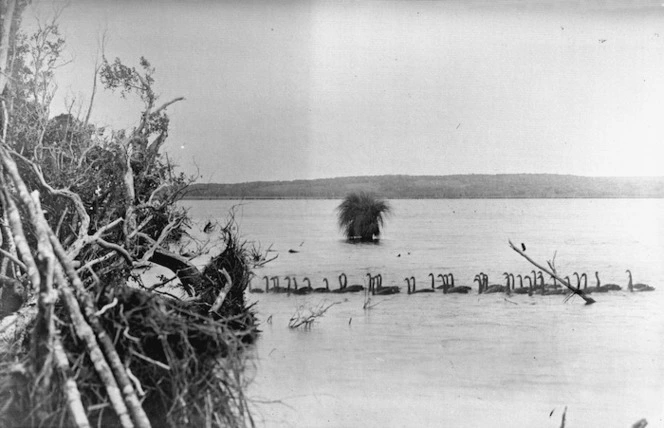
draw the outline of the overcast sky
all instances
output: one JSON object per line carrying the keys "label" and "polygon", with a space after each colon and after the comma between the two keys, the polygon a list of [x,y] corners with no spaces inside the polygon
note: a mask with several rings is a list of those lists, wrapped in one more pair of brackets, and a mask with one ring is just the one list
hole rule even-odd
{"label": "overcast sky", "polygon": [[[59,21],[73,62],[59,70],[59,97],[53,105],[54,114],[63,109],[64,99],[86,100],[91,91],[93,66],[101,33],[107,31],[106,55],[136,66],[143,55],[156,67],[156,89],[163,101],[182,95],[186,100],[170,107],[171,131],[165,150],[186,174],[200,172],[202,182],[234,182],[390,174],[439,175],[471,173],[552,173],[586,175],[664,175],[662,160],[664,137],[664,7],[661,2],[643,1],[625,10],[618,1],[508,1],[348,1],[344,2],[210,1],[71,1]],[[137,123],[140,104],[120,99],[118,94],[104,93],[97,100],[92,120],[99,124],[125,128]],[[55,3],[40,1],[25,13],[26,24],[46,16]]]}

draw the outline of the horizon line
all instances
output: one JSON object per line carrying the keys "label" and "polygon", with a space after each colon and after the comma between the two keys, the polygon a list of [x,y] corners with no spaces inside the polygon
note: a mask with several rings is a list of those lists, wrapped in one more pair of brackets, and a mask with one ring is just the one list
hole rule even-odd
{"label": "horizon line", "polygon": [[521,175],[526,176],[544,176],[567,177],[575,177],[593,179],[664,179],[664,175],[623,176],[619,175],[613,176],[604,175],[600,176],[569,174],[543,173],[522,173],[465,173],[436,175],[428,174],[389,174],[367,175],[355,175],[330,177],[308,178],[284,179],[243,181],[235,182],[216,182],[208,181],[206,182],[196,181],[191,184],[226,184],[231,185],[261,183],[289,183],[305,181],[314,181],[359,178],[401,177],[448,177],[471,176],[517,176]]}

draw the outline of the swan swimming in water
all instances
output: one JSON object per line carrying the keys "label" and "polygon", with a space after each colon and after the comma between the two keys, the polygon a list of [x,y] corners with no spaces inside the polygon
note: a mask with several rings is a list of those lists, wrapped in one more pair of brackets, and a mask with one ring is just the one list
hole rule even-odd
{"label": "swan swimming in water", "polygon": [[287,281],[287,285],[284,292],[286,292],[289,296],[291,292],[291,278],[290,276],[286,276],[283,278]]}
{"label": "swan swimming in water", "polygon": [[506,279],[506,285],[505,292],[508,296],[511,295],[511,292],[514,287],[514,277],[511,273],[504,272],[503,275]]}
{"label": "swan swimming in water", "polygon": [[583,288],[584,292],[600,293],[609,291],[609,288],[606,286],[601,286],[601,282],[599,280],[598,276],[596,276],[597,280],[596,286],[588,288],[587,286],[588,278],[587,280],[587,275],[588,274],[584,273],[580,276],[583,280],[584,286]]}
{"label": "swan swimming in water", "polygon": [[346,274],[342,272],[339,276],[340,289],[342,293],[351,292],[357,292],[362,291],[364,290],[364,286],[357,284],[351,285],[347,285],[347,278]]}
{"label": "swan swimming in water", "polygon": [[[444,275],[439,275],[442,279],[444,286],[443,290],[444,294],[451,294],[455,293],[458,294],[466,294],[471,291],[471,287],[467,286],[454,286],[454,278],[452,273]],[[447,282],[449,278],[450,283]]]}
{"label": "swan swimming in water", "polygon": [[[618,291],[622,289],[620,285],[616,284],[608,283],[610,284],[606,284],[602,287],[607,289],[607,291]],[[597,287],[601,287],[600,277],[599,279],[598,271],[596,271],[595,274],[596,279],[597,283]]]}
{"label": "swan swimming in water", "polygon": [[382,275],[378,274],[372,277],[368,272],[369,280],[369,289],[373,295],[390,295],[400,293],[400,288],[397,286],[388,286],[382,287]]}
{"label": "swan swimming in water", "polygon": [[[271,278],[273,285],[272,289],[270,289],[270,292],[275,293],[284,293],[288,292],[288,289],[284,287],[279,286],[279,277],[275,276]],[[288,278],[289,284],[289,288],[290,286],[290,278]]]}
{"label": "swan swimming in water", "polygon": [[497,284],[493,284],[489,285],[489,281],[488,276],[489,275],[485,274],[483,276],[484,287],[483,285],[483,293],[487,294],[490,293],[500,293],[505,292],[505,285]]}
{"label": "swan swimming in water", "polygon": [[483,281],[482,277],[483,273],[474,276],[473,282],[478,282],[478,294],[482,294],[483,292]]}
{"label": "swan swimming in water", "polygon": [[293,293],[298,295],[302,295],[309,294],[313,291],[309,278],[305,277],[303,280],[303,282],[307,281],[308,285],[306,287],[298,288],[295,276],[293,279],[294,283],[294,289]]}
{"label": "swan swimming in water", "polygon": [[325,285],[325,287],[318,287],[313,289],[313,292],[318,293],[323,293],[330,292],[329,283],[327,278],[323,278],[323,281]]}
{"label": "swan swimming in water", "polygon": [[632,274],[630,270],[629,269],[625,272],[629,274],[629,277],[628,288],[630,292],[638,292],[653,291],[656,289],[655,288],[649,285],[642,283],[633,284],[632,281]]}
{"label": "swan swimming in water", "polygon": [[[408,294],[423,293],[427,293],[436,291],[434,289],[426,288],[427,289],[416,290],[416,281],[414,276],[411,276],[410,279],[408,278],[405,279],[407,283],[408,289]],[[412,281],[412,290],[411,287],[411,279]]]}
{"label": "swan swimming in water", "polygon": [[[519,280],[520,285],[519,288],[514,288],[514,281],[513,284],[513,289],[512,291],[516,294],[527,294],[530,292],[529,288],[525,288],[523,285],[523,276],[520,274],[518,274],[517,277]],[[526,276],[526,278],[530,280],[530,278]]]}
{"label": "swan swimming in water", "polygon": [[[468,286],[455,286],[454,281],[454,276],[452,272],[447,274],[439,274],[438,277],[441,277],[442,283],[443,281],[443,286],[436,287],[436,289],[443,289],[445,295],[447,293],[452,293],[467,294],[472,288]],[[432,283],[432,289],[433,287],[433,281]]]}
{"label": "swan swimming in water", "polygon": [[446,282],[445,284],[444,278],[442,274],[439,274],[438,277],[441,277],[442,280],[443,278],[442,285],[438,286],[435,286],[435,278],[436,278],[433,273],[429,273],[428,275],[431,279],[431,287],[434,289],[442,289],[445,293],[445,288]]}
{"label": "swan swimming in water", "polygon": [[250,288],[249,291],[251,293],[262,293],[267,292],[267,291],[269,287],[269,278],[266,276],[263,277],[266,282],[266,286],[264,291],[262,288]]}

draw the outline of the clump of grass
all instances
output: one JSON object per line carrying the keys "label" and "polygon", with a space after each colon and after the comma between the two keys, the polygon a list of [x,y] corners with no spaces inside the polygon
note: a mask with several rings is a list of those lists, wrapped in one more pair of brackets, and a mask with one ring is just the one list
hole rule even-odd
{"label": "clump of grass", "polygon": [[386,216],[391,212],[391,208],[388,202],[364,192],[353,192],[346,196],[337,208],[338,218],[338,225],[346,237],[350,241],[374,241],[378,239],[385,221]]}

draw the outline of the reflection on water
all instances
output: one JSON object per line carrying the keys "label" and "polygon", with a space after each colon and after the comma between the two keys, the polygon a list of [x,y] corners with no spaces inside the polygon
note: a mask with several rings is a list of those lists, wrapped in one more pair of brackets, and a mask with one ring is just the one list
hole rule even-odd
{"label": "reflection on water", "polygon": [[[394,201],[394,216],[388,221],[384,238],[379,246],[348,245],[341,240],[333,215],[337,201],[248,201],[238,212],[244,236],[279,251],[279,259],[257,272],[254,286],[262,286],[262,275],[308,277],[319,287],[326,276],[333,286],[340,271],[348,273],[350,283],[363,283],[366,272],[382,273],[385,285],[404,286],[401,295],[372,298],[378,305],[365,312],[363,294],[291,296],[250,294],[263,321],[272,315],[255,347],[254,381],[248,393],[257,401],[254,407],[258,425],[303,427],[408,426],[452,426],[559,427],[563,407],[568,406],[567,427],[627,427],[644,416],[653,427],[664,425],[664,318],[661,310],[664,299],[664,243],[660,239],[664,216],[664,200],[462,200],[458,201]],[[594,270],[600,271],[603,282],[627,283],[626,268],[632,269],[637,280],[660,288],[653,293],[616,292],[594,296],[599,303],[586,307],[578,298],[564,305],[562,296],[447,295],[440,293],[406,296],[404,277],[416,275],[418,286],[428,284],[428,273],[454,272],[457,282],[469,286],[478,271],[488,272],[492,282],[501,282],[503,271],[527,274],[532,266],[507,247],[507,238],[526,243],[529,255],[542,262],[556,254],[556,264],[564,274],[587,271],[592,286]],[[288,321],[299,305],[316,306],[322,301],[342,303],[333,307],[309,329],[288,330]],[[195,218],[223,217],[232,201],[187,201]]]}

